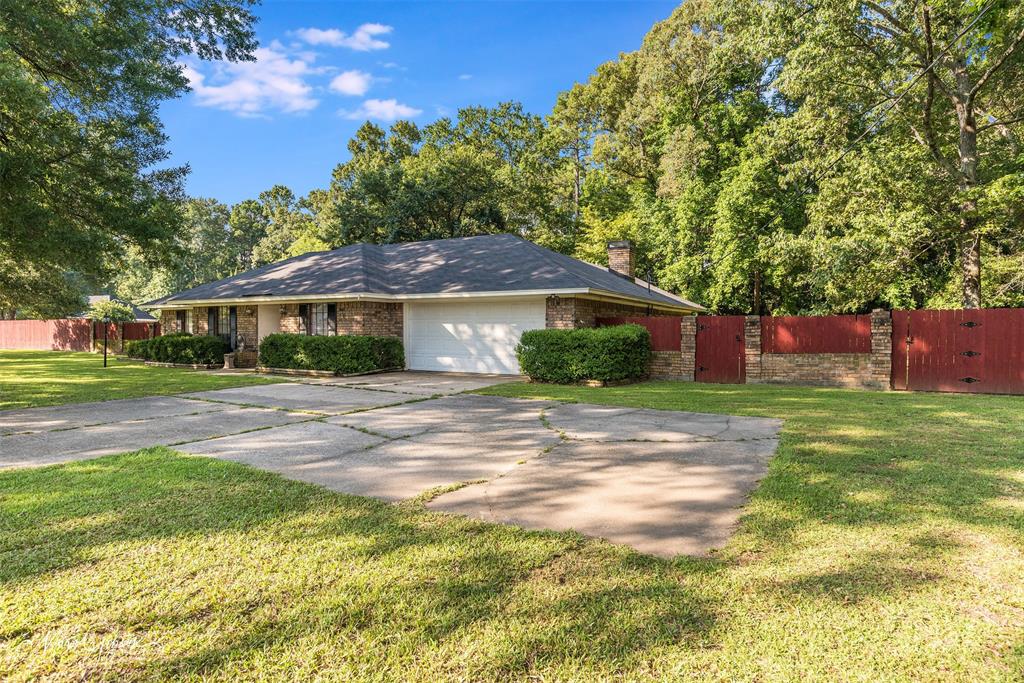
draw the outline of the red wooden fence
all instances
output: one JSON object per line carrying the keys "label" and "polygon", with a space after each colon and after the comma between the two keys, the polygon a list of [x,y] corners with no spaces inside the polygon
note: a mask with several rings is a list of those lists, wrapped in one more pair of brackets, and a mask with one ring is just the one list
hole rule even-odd
{"label": "red wooden fence", "polygon": [[983,309],[979,310],[935,310],[893,311],[892,388],[900,390],[915,390],[1006,394],[1024,394],[1024,309]]}
{"label": "red wooden fence", "polygon": [[124,341],[147,339],[158,334],[153,329],[158,323],[125,323],[123,327],[124,329]]}
{"label": "red wooden fence", "polygon": [[[156,323],[138,323],[132,322],[123,324],[111,323],[108,324],[108,341],[113,344],[113,342],[119,339],[123,327],[124,341],[146,339],[156,335],[151,334],[151,327]],[[94,331],[95,339],[101,342],[104,337],[103,323],[99,322],[94,322]]]}
{"label": "red wooden fence", "polygon": [[871,353],[871,324],[870,315],[836,315],[832,316],[799,316],[761,317],[761,353],[772,354],[843,353]]}
{"label": "red wooden fence", "polygon": [[627,324],[638,324],[648,329],[651,335],[651,347],[653,351],[679,351],[681,346],[681,316],[644,316],[642,317],[616,317],[598,318],[595,323],[599,326],[609,326]]}
{"label": "red wooden fence", "polygon": [[90,351],[90,321],[82,319],[58,319],[56,320],[10,320],[0,321],[0,348],[22,350],[47,350]]}

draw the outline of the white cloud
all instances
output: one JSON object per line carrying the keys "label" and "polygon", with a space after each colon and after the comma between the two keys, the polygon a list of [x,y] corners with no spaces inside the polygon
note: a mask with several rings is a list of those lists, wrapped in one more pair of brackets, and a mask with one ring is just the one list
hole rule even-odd
{"label": "white cloud", "polygon": [[312,88],[306,81],[307,77],[322,71],[312,68],[310,61],[302,58],[291,59],[276,41],[266,48],[257,48],[254,62],[214,62],[209,73],[202,73],[195,64],[184,64],[184,73],[189,81],[199,105],[233,112],[241,116],[261,116],[268,110],[277,110],[287,113],[300,113],[314,109],[320,102],[311,96]]}
{"label": "white cloud", "polygon": [[343,72],[335,77],[331,82],[329,87],[333,91],[345,95],[361,96],[366,93],[370,86],[372,78],[370,74],[356,70],[352,70]]}
{"label": "white cloud", "polygon": [[368,99],[357,109],[353,111],[345,111],[339,112],[348,119],[374,119],[386,121],[392,121],[402,118],[409,118],[417,116],[422,110],[400,103],[394,99],[381,100],[377,99]]}
{"label": "white cloud", "polygon": [[302,28],[294,32],[299,38],[312,45],[325,45],[333,47],[344,47],[358,51],[367,51],[385,49],[389,47],[389,43],[374,36],[388,35],[394,27],[377,23],[367,23],[361,25],[350,35],[339,29]]}
{"label": "white cloud", "polygon": [[472,79],[474,77],[470,74],[469,74],[463,73],[465,74],[460,74],[458,77],[459,80],[463,80],[463,81]]}

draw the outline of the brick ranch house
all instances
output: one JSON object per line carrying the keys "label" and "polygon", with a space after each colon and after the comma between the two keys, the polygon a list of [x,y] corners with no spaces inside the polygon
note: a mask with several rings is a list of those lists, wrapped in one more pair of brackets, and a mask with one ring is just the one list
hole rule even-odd
{"label": "brick ranch house", "polygon": [[236,351],[239,367],[255,367],[260,340],[270,333],[283,332],[317,335],[364,334],[402,337],[408,369],[478,373],[516,374],[520,373],[514,349],[522,332],[530,329],[592,327],[598,317],[649,315],[685,315],[704,310],[700,306],[634,278],[632,249],[629,241],[609,244],[609,268],[597,266],[548,250],[516,236],[505,234],[382,245],[360,244],[324,252],[308,253],[149,302],[144,306],[159,309],[163,330],[222,335]]}

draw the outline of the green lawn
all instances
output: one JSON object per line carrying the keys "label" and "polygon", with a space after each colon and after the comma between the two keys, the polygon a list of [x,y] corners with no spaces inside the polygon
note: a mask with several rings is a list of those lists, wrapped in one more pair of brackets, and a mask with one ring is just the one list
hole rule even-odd
{"label": "green lawn", "polygon": [[102,354],[40,351],[0,351],[0,410],[157,395],[166,395],[190,391],[199,391],[278,381],[281,380],[245,375],[216,375],[203,371],[147,366],[141,363],[108,358],[108,368],[103,367]]}
{"label": "green lawn", "polygon": [[271,680],[682,680],[1022,680],[1024,668],[1024,398],[911,394],[656,382],[642,385],[599,389],[512,384],[488,389],[488,393],[785,418],[781,447],[731,544],[711,558],[664,561],[571,534],[527,532],[424,511],[412,504],[393,505],[331,493],[236,465],[157,449],[32,471],[0,473],[0,678]]}

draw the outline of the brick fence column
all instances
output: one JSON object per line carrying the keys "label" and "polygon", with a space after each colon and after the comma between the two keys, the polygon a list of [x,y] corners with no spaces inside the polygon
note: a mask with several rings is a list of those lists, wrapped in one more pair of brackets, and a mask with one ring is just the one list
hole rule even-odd
{"label": "brick fence column", "polygon": [[682,317],[680,322],[681,338],[680,350],[681,354],[681,366],[682,376],[685,381],[694,381],[695,377],[695,366],[697,319],[695,315]]}
{"label": "brick fence column", "polygon": [[871,352],[870,365],[871,383],[878,388],[887,389],[891,387],[892,339],[892,320],[890,311],[876,309],[871,312]]}
{"label": "brick fence column", "polygon": [[746,383],[760,383],[762,379],[761,364],[761,321],[760,316],[745,316],[744,325],[744,331],[746,378]]}

